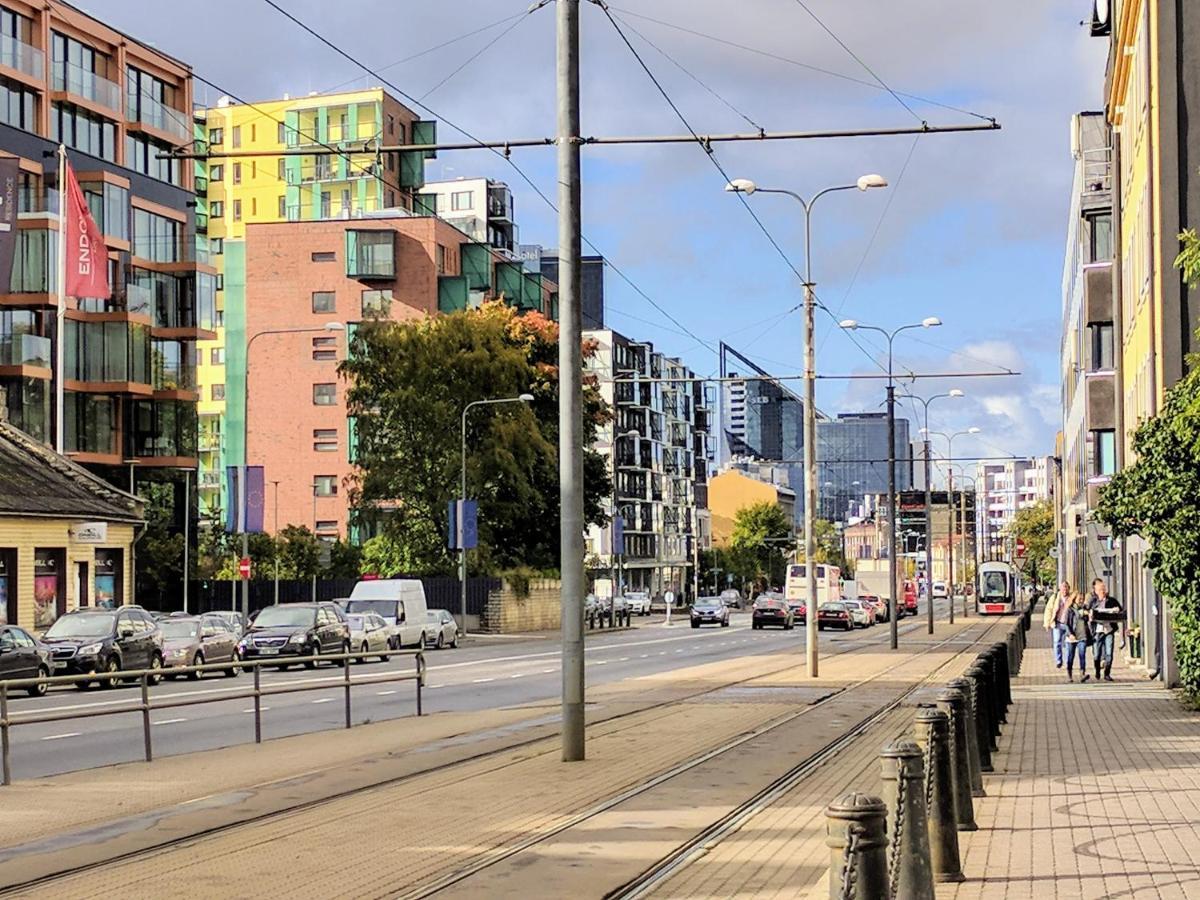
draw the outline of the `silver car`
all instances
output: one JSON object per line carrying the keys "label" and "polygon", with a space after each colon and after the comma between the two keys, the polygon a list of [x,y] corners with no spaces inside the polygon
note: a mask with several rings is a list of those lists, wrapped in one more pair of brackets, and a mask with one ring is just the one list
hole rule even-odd
{"label": "silver car", "polygon": [[346,616],[350,631],[350,643],[351,651],[360,653],[356,660],[360,664],[365,662],[368,655],[377,655],[382,662],[388,661],[392,642],[391,628],[383,618],[375,613],[368,612],[364,613],[351,613]]}
{"label": "silver car", "polygon": [[432,644],[438,649],[443,649],[448,646],[454,648],[459,647],[459,629],[456,621],[448,611],[435,609],[427,611],[428,621],[432,627],[430,631]]}
{"label": "silver car", "polygon": [[[241,669],[236,665],[240,660],[237,638],[227,620],[212,614],[205,614],[200,616],[180,616],[174,615],[160,621],[163,638],[163,664],[167,678],[178,677],[169,670],[176,668],[226,662],[234,664],[224,672],[227,677],[236,677]],[[198,681],[202,673],[190,672],[186,677]]]}
{"label": "silver car", "polygon": [[844,600],[842,602],[850,614],[850,618],[853,625],[865,628],[874,624],[874,609],[869,609],[866,604],[858,600]]}

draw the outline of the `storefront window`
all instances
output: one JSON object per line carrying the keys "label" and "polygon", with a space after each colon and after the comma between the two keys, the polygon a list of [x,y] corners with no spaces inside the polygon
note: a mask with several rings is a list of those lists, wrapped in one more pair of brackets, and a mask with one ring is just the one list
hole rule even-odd
{"label": "storefront window", "polygon": [[16,593],[16,550],[12,548],[0,548],[0,625],[9,624],[17,624]]}
{"label": "storefront window", "polygon": [[119,549],[96,549],[95,554],[94,589],[95,606],[102,608],[113,608],[122,604],[123,596],[123,551]]}
{"label": "storefront window", "polygon": [[47,629],[58,617],[66,612],[66,603],[64,571],[65,567],[65,551],[60,548],[35,548],[34,555],[34,629]]}

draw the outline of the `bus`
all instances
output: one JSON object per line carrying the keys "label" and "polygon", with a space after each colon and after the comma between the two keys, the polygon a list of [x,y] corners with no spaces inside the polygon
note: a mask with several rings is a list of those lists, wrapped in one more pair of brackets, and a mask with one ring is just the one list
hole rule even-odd
{"label": "bus", "polygon": [[1003,561],[989,561],[980,563],[978,575],[978,589],[976,593],[977,614],[984,615],[1010,614],[1016,611],[1019,583],[1019,579],[1016,568],[1010,563]]}
{"label": "bus", "polygon": [[[842,599],[840,567],[826,564],[816,564],[817,605]],[[787,579],[785,586],[785,596],[790,605],[806,603],[807,597],[805,586],[807,573],[805,564],[793,564],[788,567]]]}

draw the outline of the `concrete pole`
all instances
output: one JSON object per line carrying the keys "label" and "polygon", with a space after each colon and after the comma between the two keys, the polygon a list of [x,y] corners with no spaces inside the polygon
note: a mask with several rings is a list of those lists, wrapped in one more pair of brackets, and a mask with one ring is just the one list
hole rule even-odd
{"label": "concrete pole", "polygon": [[895,475],[896,459],[895,436],[895,395],[891,372],[891,358],[889,341],[889,357],[887,397],[888,447],[888,482],[889,486],[888,507],[889,582],[890,586],[889,617],[891,649],[898,649],[898,614],[899,608],[897,586],[896,480]]}
{"label": "concrete pole", "polygon": [[183,567],[182,608],[184,613],[188,613],[190,559],[189,554],[190,524],[190,495],[191,491],[190,474],[190,469],[184,469],[185,474],[184,493],[184,534]]}
{"label": "concrete pole", "polygon": [[961,530],[959,559],[963,572],[963,580],[964,586],[962,615],[964,619],[968,616],[967,599],[965,588],[965,579],[967,567],[966,548],[966,506],[965,475],[960,493],[960,513],[959,517]]}
{"label": "concrete pole", "polygon": [[560,539],[562,581],[562,761],[579,761],[585,759],[585,677],[583,639],[584,554],[581,317],[581,203],[579,60],[579,0],[557,0],[557,153],[559,192],[560,312],[559,357],[559,458],[561,518]]}
{"label": "concrete pole", "polygon": [[812,273],[811,230],[811,203],[805,205],[805,262],[806,270],[804,290],[804,400],[803,420],[804,434],[803,458],[804,466],[804,514],[806,623],[806,666],[809,677],[819,678],[819,663],[817,619],[816,546],[815,523],[817,500],[815,379],[816,374],[815,347],[815,294]]}
{"label": "concrete pole", "polygon": [[[460,617],[459,628],[461,633],[466,634],[467,616],[467,552],[465,548],[460,546],[459,551],[460,601]],[[460,504],[459,516],[463,515],[462,510],[465,506],[466,494],[466,427],[467,413],[472,404],[468,403],[463,410],[461,421],[461,445]],[[462,531],[462,525],[458,523],[458,532],[461,537]]]}
{"label": "concrete pole", "polygon": [[933,514],[931,498],[931,481],[932,477],[931,456],[931,444],[928,428],[928,406],[926,406],[926,436],[923,443],[924,465],[925,493],[926,527],[926,571],[927,633],[932,635],[934,631],[934,618],[932,588],[932,568]]}
{"label": "concrete pole", "polygon": [[273,524],[275,532],[275,548],[274,573],[274,583],[273,602],[278,606],[279,600],[279,565],[278,542],[279,527],[278,512],[278,491],[280,482],[275,479],[272,483],[274,487],[274,503]]}

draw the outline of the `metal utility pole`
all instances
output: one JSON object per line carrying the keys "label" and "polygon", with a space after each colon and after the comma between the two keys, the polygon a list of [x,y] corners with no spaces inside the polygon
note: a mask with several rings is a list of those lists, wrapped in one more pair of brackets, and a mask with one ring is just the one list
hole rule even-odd
{"label": "metal utility pole", "polygon": [[278,606],[279,600],[279,563],[278,540],[279,531],[278,508],[278,493],[280,480],[274,480],[271,482],[274,487],[274,504],[273,525],[275,533],[276,547],[274,566],[274,585],[273,602]]}
{"label": "metal utility pole", "polygon": [[579,0],[557,0],[557,170],[559,186],[560,320],[559,349],[559,462],[561,511],[560,540],[562,583],[562,761],[579,761],[585,759],[585,675],[583,638],[584,556],[581,312],[581,208],[579,46]]}
{"label": "metal utility pole", "polygon": [[954,544],[956,532],[956,506],[954,498],[953,475],[953,465],[948,467],[948,517],[949,522],[948,535],[948,591],[949,623],[953,625],[955,621],[954,594],[954,576],[955,572],[954,559]]}

